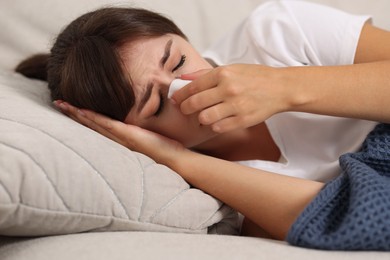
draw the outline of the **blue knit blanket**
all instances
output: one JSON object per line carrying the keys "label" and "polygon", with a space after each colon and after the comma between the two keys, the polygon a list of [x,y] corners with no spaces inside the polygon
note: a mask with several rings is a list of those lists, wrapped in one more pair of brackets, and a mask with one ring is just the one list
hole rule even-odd
{"label": "blue knit blanket", "polygon": [[288,233],[287,240],[290,244],[311,248],[334,250],[377,250],[390,251],[390,124],[379,124],[367,137],[359,152],[346,154],[340,157],[341,175],[325,185],[319,194],[307,207],[297,219]]}

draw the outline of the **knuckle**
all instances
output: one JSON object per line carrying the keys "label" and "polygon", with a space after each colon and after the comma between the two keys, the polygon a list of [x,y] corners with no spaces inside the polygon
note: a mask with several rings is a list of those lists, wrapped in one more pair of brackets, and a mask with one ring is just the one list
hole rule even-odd
{"label": "knuckle", "polygon": [[213,106],[199,113],[199,122],[205,125],[209,125],[214,124],[224,118],[223,111],[222,111],[217,107]]}
{"label": "knuckle", "polygon": [[90,117],[90,121],[95,122],[97,121],[97,115],[95,113],[91,113]]}
{"label": "knuckle", "polygon": [[198,116],[198,120],[201,125],[207,125],[207,120],[203,115],[199,114]]}
{"label": "knuckle", "polygon": [[97,126],[92,122],[91,121],[87,121],[83,123],[84,125],[93,130],[96,131],[98,130]]}
{"label": "knuckle", "polygon": [[198,93],[197,88],[195,84],[191,84],[193,85],[188,86],[188,94],[191,96],[197,93],[197,91]]}
{"label": "knuckle", "polygon": [[241,87],[240,87],[235,84],[234,84],[231,83],[227,85],[225,90],[227,95],[232,96],[236,96],[240,94],[241,92]]}
{"label": "knuckle", "polygon": [[104,127],[108,130],[110,131],[114,130],[114,126],[112,122],[110,120],[106,120],[104,123]]}
{"label": "knuckle", "polygon": [[216,77],[221,80],[222,79],[229,78],[231,76],[231,72],[228,66],[221,66],[216,69]]}
{"label": "knuckle", "polygon": [[187,107],[190,111],[196,110],[199,107],[200,103],[199,105],[199,101],[196,97],[192,97],[188,99],[186,103]]}
{"label": "knuckle", "polygon": [[202,113],[199,113],[198,117],[199,123],[201,123],[203,125],[210,125],[212,123],[211,118],[209,114],[210,113],[208,113],[204,111],[200,112]]}
{"label": "knuckle", "polygon": [[239,99],[232,102],[232,105],[236,113],[240,112],[242,113],[243,111],[247,111],[248,105],[246,101],[241,99]]}
{"label": "knuckle", "polygon": [[204,125],[208,125],[209,123],[209,117],[205,111],[201,111],[203,112],[199,113],[198,118],[199,123],[203,124]]}

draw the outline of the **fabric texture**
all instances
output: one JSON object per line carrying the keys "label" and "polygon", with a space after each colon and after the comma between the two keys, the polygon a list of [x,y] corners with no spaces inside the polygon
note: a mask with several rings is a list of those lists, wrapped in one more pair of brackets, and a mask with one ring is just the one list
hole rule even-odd
{"label": "fabric texture", "polygon": [[[4,260],[37,259],[41,260],[52,259],[60,260],[77,259],[111,260],[128,258],[135,259],[222,259],[226,260],[241,259],[261,259],[320,260],[324,259],[343,260],[389,259],[389,254],[381,252],[331,252],[294,247],[281,242],[266,239],[229,236],[191,235],[179,233],[141,232],[93,232],[35,238],[0,237],[0,259]],[[239,2],[235,0],[112,0],[33,0],[15,0],[11,1],[0,1],[0,23],[3,27],[0,31],[0,67],[10,70],[22,59],[37,52],[47,52],[55,36],[62,27],[80,14],[104,5],[114,4],[142,6],[166,14],[179,24],[198,50],[203,50],[221,34],[229,30],[251,12],[255,6],[268,0],[244,0]],[[57,125],[56,135],[66,131],[85,135],[87,140],[96,142],[96,146],[92,147],[84,141],[84,146],[90,146],[81,154],[95,156],[97,148],[107,149],[105,153],[121,150],[118,146],[111,150],[113,144],[107,145],[107,140],[91,138],[91,133],[65,121],[65,117],[61,117],[51,108],[46,95],[41,95],[43,89],[34,87],[43,83],[27,81],[15,76],[19,88],[3,88],[4,78],[0,90],[0,115],[18,120],[21,110],[15,113],[19,105],[31,117],[47,118],[48,122],[43,125],[53,130],[53,125]],[[366,1],[368,0],[341,1],[337,0],[308,0],[331,5],[356,14],[373,14],[375,24],[390,29],[390,21],[387,11],[390,7],[390,1],[384,0]],[[65,165],[71,173],[72,162],[67,157],[57,158],[58,167]],[[125,151],[124,155],[144,163],[152,162],[143,156]],[[171,174],[170,170],[165,171],[158,165],[157,170],[149,172],[163,174],[170,182],[178,179],[165,176]],[[19,161],[20,171],[30,168],[32,164]],[[67,225],[75,225],[76,217],[60,224],[65,229]],[[5,97],[6,90],[14,95],[18,92],[18,98],[11,100]],[[66,136],[64,142],[69,143],[75,137],[68,134],[60,134]],[[60,153],[54,149],[42,156],[54,156]],[[74,204],[93,200],[89,199],[78,200],[76,192]],[[195,202],[187,201],[181,205],[193,207]],[[4,111],[4,102],[11,103],[11,108]],[[167,190],[172,190],[166,182],[159,184]],[[49,218],[43,220],[43,225],[37,229],[46,227]],[[91,215],[87,215],[87,219],[95,225],[97,220],[91,220]],[[118,178],[122,178],[125,174],[118,170]],[[35,189],[31,192],[36,196],[40,189]],[[99,207],[101,201],[96,201],[95,210]],[[154,197],[147,197],[144,201],[152,201]],[[128,195],[126,188],[121,188],[125,193],[124,198]],[[151,196],[160,196],[149,190]],[[197,217],[184,215],[183,219]],[[72,179],[71,186],[76,181],[73,174]],[[32,187],[28,184],[19,188],[27,188]],[[25,102],[35,104],[28,107]],[[9,163],[1,161],[1,166]],[[98,160],[105,160],[102,155]],[[5,218],[1,212],[0,219]],[[13,216],[21,216],[15,212]],[[106,224],[111,220],[108,216]],[[24,136],[17,133],[17,137]],[[109,208],[107,212],[112,215]]]}
{"label": "fabric texture", "polygon": [[333,252],[296,247],[280,241],[250,237],[197,234],[149,232],[90,232],[85,233],[27,239],[11,238],[0,238],[0,260],[7,260],[126,260],[154,260],[256,260],[343,260],[389,260],[389,254],[385,252],[360,252],[356,255],[349,252]]}
{"label": "fabric texture", "polygon": [[340,159],[340,164],[343,170],[343,174],[326,185],[317,197],[310,203],[291,228],[287,239],[291,244],[305,247],[336,250],[390,250],[390,124],[380,124],[369,134],[360,152],[342,155]]}
{"label": "fabric texture", "polygon": [[248,17],[217,40],[210,48],[203,52],[203,56],[214,61],[218,65],[237,63],[262,64],[277,67],[310,65],[315,66],[353,64],[355,52],[362,27],[364,23],[370,21],[370,16],[364,15],[356,15],[341,11],[337,9],[304,1],[285,1],[270,1],[255,8]]}
{"label": "fabric texture", "polygon": [[[292,66],[312,66],[352,64],[359,36],[364,23],[369,20],[369,16],[353,15],[336,9],[302,1],[271,1],[255,9],[251,15],[204,53],[205,57],[212,60],[217,64],[245,63],[258,64],[281,67]],[[282,161],[276,162],[258,160],[240,161],[243,165],[285,175],[326,182],[341,174],[338,159],[343,154],[357,151],[367,135],[378,123],[368,121],[303,113],[287,112],[277,114],[266,120],[266,124],[273,139],[281,151]]]}
{"label": "fabric texture", "polygon": [[165,166],[156,163],[146,156],[129,150],[70,119],[52,107],[46,83],[25,78],[18,74],[0,71],[0,235],[23,236],[35,236],[65,234],[89,231],[146,231],[235,234],[237,227],[237,214],[221,202],[199,190],[191,188],[180,176]]}

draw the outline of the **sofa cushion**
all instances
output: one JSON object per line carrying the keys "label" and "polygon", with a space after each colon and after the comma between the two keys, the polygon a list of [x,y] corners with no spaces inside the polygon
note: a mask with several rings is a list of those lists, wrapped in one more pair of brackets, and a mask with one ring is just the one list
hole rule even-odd
{"label": "sofa cushion", "polygon": [[89,259],[98,260],[147,259],[192,260],[210,260],[221,259],[226,260],[249,259],[260,259],[317,260],[367,260],[371,259],[380,260],[389,260],[389,252],[361,252],[313,250],[288,245],[284,242],[273,240],[249,237],[229,236],[199,235],[147,232],[106,232],[104,233],[87,233],[29,239],[0,238],[0,260],[18,260],[22,259],[35,260],[82,260]]}

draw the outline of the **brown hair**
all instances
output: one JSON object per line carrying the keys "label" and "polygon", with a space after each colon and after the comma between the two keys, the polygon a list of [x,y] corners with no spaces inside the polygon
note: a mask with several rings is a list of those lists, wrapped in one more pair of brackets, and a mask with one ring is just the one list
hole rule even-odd
{"label": "brown hair", "polygon": [[134,94],[131,84],[131,79],[124,70],[119,52],[119,47],[141,37],[158,37],[169,33],[178,35],[187,39],[180,29],[170,20],[159,14],[143,9],[110,7],[97,10],[83,15],[72,22],[59,34],[49,54],[37,54],[21,62],[15,70],[28,77],[47,80],[51,95],[53,100],[61,99],[81,108],[87,108],[119,120],[123,121],[134,104]]}

